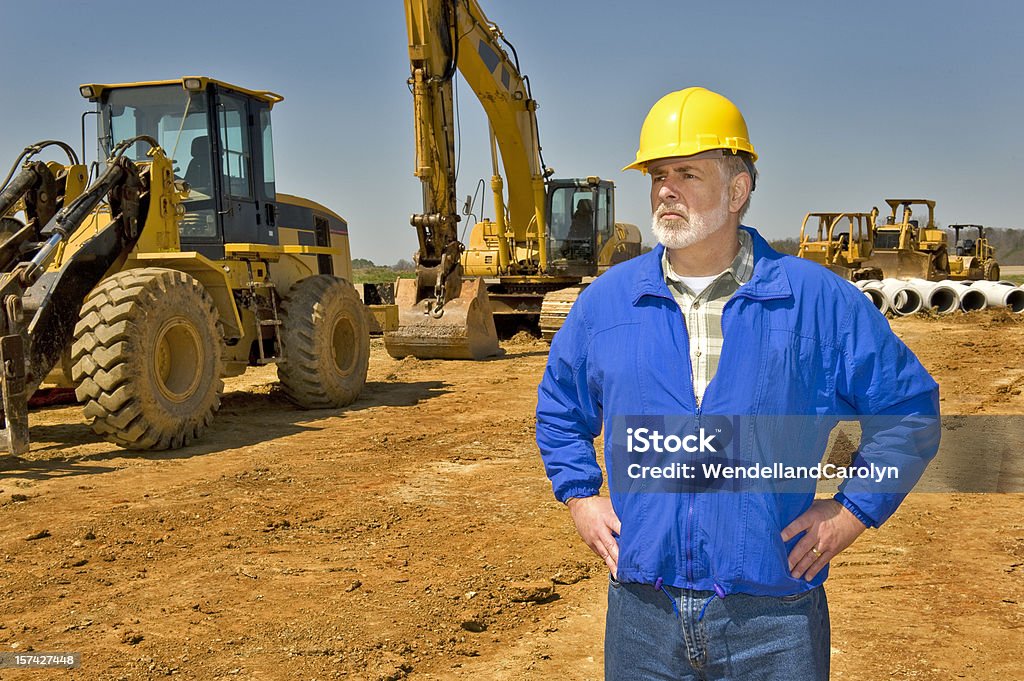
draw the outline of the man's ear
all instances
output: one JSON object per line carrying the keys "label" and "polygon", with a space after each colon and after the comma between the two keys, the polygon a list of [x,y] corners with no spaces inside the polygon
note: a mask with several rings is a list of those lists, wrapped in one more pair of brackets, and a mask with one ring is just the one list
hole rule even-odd
{"label": "man's ear", "polygon": [[744,172],[733,177],[730,183],[730,187],[729,204],[728,208],[730,213],[738,213],[750,197],[752,184],[750,175]]}

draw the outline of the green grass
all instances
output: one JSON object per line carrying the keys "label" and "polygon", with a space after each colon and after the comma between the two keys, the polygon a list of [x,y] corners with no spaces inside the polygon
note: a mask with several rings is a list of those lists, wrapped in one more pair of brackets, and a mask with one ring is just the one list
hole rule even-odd
{"label": "green grass", "polygon": [[1003,275],[1001,278],[1005,280],[1013,282],[1019,285],[1024,285],[1024,275]]}
{"label": "green grass", "polygon": [[370,283],[379,283],[394,282],[396,278],[415,278],[415,272],[411,271],[395,271],[391,267],[383,266],[377,266],[370,268],[359,268],[353,269],[353,284]]}

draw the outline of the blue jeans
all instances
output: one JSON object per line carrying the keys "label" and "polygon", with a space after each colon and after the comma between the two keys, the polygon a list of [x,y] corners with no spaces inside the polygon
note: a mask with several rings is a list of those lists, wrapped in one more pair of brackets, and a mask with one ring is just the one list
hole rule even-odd
{"label": "blue jeans", "polygon": [[[605,644],[605,681],[661,680],[684,681],[826,681],[829,677],[830,627],[826,597],[823,586],[797,595],[779,598],[732,594],[707,601],[715,592],[686,590],[667,586],[658,591],[651,584],[621,583],[612,580],[609,589]],[[698,616],[706,602],[703,619]]]}

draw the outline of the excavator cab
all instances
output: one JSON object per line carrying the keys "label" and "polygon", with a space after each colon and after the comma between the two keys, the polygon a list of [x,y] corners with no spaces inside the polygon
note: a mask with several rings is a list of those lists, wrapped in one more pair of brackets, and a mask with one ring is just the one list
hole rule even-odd
{"label": "excavator cab", "polygon": [[[121,85],[83,85],[80,93],[98,104],[100,121],[98,138],[100,158],[106,158],[118,143],[145,134],[155,139],[174,161],[175,178],[188,184],[190,189],[179,228],[183,248],[213,259],[225,258],[224,243],[279,244],[276,228],[278,208],[275,188],[270,111],[283,97],[269,91],[250,91],[208,78],[188,77],[178,81],[133,83]],[[137,142],[124,155],[134,161],[145,161],[147,145]]]}
{"label": "excavator cab", "polygon": [[547,208],[549,231],[549,274],[576,276],[594,276],[598,274],[598,255],[604,245],[613,237],[614,231],[613,185],[610,181],[588,178],[568,180],[549,180]]}

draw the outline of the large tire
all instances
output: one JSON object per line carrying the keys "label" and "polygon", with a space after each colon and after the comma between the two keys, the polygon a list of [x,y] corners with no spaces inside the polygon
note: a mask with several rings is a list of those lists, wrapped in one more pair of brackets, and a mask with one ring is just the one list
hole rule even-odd
{"label": "large tire", "polygon": [[211,297],[196,279],[180,271],[158,268],[126,270],[103,281],[85,301],[72,348],[72,377],[77,385],[76,394],[94,430],[116,444],[133,449],[176,449],[198,439],[220,407],[223,341],[218,312]]}
{"label": "large tire", "polygon": [[369,358],[369,329],[362,303],[353,287],[347,281],[328,275],[316,275],[297,282],[289,291],[281,306],[281,359],[278,364],[278,375],[286,397],[301,407],[310,409],[343,407],[357,398],[365,383]]}
{"label": "large tire", "polygon": [[983,275],[986,281],[999,281],[1001,273],[999,265],[994,260],[988,260],[983,267]]}

